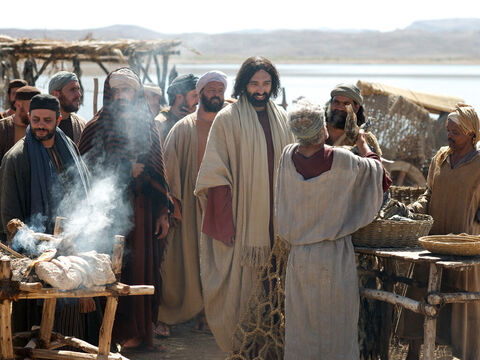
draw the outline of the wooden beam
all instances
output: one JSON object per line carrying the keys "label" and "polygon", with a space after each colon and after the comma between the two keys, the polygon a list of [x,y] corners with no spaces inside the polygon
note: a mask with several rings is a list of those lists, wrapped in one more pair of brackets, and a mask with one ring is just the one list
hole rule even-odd
{"label": "wooden beam", "polygon": [[73,337],[69,336],[65,336],[61,334],[57,333],[53,333],[52,335],[52,339],[54,339],[59,342],[64,344],[64,346],[69,346],[80,349],[81,350],[87,353],[98,354],[98,347],[90,344],[87,342],[83,340]]}
{"label": "wooden beam", "polygon": [[50,344],[51,338],[54,322],[55,316],[56,298],[44,299],[40,330],[39,335],[41,347],[48,348]]}
{"label": "wooden beam", "polygon": [[34,78],[35,82],[36,82],[50,63],[54,59],[54,55],[53,54],[46,60],[45,60],[40,69],[37,73]]}
{"label": "wooden beam", "polygon": [[[150,52],[148,57],[147,64],[146,64],[143,78],[142,83],[144,83],[146,78],[148,75],[149,67],[151,63],[153,55],[152,52]],[[153,84],[153,82],[150,78],[150,82],[152,82]]]}
{"label": "wooden beam", "polygon": [[435,316],[437,313],[436,307],[429,305],[425,305],[418,301],[413,300],[409,298],[398,295],[387,291],[371,289],[360,288],[360,295],[367,298],[383,301],[395,305],[399,305],[413,312],[425,315]]}
{"label": "wooden beam", "polygon": [[13,72],[14,78],[20,78],[20,76],[17,65],[17,59],[13,53],[10,53],[8,57],[11,67]]}
{"label": "wooden beam", "polygon": [[99,335],[98,355],[107,355],[110,353],[111,339],[112,331],[115,318],[115,315],[118,303],[118,298],[114,297],[108,297],[106,305],[104,315]]}
{"label": "wooden beam", "polygon": [[[14,357],[12,337],[11,320],[11,300],[6,299],[0,301],[0,351],[2,359],[13,359]],[[10,260],[7,256],[3,256],[0,260],[0,280],[10,280],[12,275],[10,265]]]}
{"label": "wooden beam", "polygon": [[434,305],[438,305],[446,303],[462,303],[480,300],[480,292],[467,292],[469,293],[461,292],[455,293],[439,293],[429,294],[427,298],[428,303]]}
{"label": "wooden beam", "polygon": [[[154,55],[154,60],[156,68],[157,80],[157,84],[161,89],[161,73],[160,66],[158,61],[157,54]],[[162,93],[164,96],[164,91],[162,88]]]}
{"label": "wooden beam", "polygon": [[[436,337],[436,317],[428,314],[425,318],[424,325],[424,345],[423,349],[424,353],[424,360],[433,360],[434,358],[435,343]],[[428,293],[437,292],[440,290],[442,274],[442,268],[438,266],[434,263],[430,263],[429,274],[429,281],[427,289]]]}
{"label": "wooden beam", "polygon": [[101,61],[95,61],[105,73],[107,76],[109,73],[109,72],[105,67]]}
{"label": "wooden beam", "polygon": [[138,295],[136,296],[145,295],[154,295],[154,286],[148,285],[136,285],[134,286],[130,286],[128,293],[117,293],[104,287],[102,289],[96,290],[91,288],[61,292],[53,288],[45,288],[40,291],[32,292],[20,292],[18,296],[19,299],[45,299],[68,298],[79,298],[92,297],[107,296]]}

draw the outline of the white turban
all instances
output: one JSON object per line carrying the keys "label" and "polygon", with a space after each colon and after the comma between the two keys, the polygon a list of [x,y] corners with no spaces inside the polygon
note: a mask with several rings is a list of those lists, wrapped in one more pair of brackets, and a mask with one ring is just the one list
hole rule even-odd
{"label": "white turban", "polygon": [[138,90],[140,87],[140,83],[139,79],[135,73],[131,70],[127,68],[122,68],[117,70],[112,73],[110,77],[109,82],[111,88],[124,87],[124,86],[134,88],[132,89]]}
{"label": "white turban", "polygon": [[196,88],[197,93],[200,94],[200,93],[207,84],[214,81],[223,83],[223,84],[226,89],[227,85],[227,75],[220,71],[214,70],[208,72],[201,76],[197,83]]}

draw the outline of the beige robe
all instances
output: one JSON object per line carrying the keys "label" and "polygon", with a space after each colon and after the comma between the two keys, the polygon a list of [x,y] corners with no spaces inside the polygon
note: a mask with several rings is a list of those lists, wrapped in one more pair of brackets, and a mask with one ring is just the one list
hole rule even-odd
{"label": "beige robe", "polygon": [[292,245],[287,263],[285,291],[286,295],[285,310],[285,359],[336,359],[351,360],[359,358],[358,335],[359,293],[355,257],[350,234],[371,222],[380,209],[383,198],[383,168],[380,162],[357,156],[342,148],[334,148],[334,155],[331,169],[316,177],[306,180],[296,171],[292,156],[296,143],[286,147],[279,164],[276,197],[276,213],[278,225],[278,235]]}
{"label": "beige robe", "polygon": [[[466,233],[476,235],[480,234],[480,224],[475,217],[477,210],[480,206],[480,154],[452,170],[449,157],[441,163],[439,169],[436,163],[439,155],[445,153],[449,147],[442,147],[431,162],[427,179],[427,190],[411,208],[417,212],[430,214],[435,219],[430,234]],[[447,305],[440,313],[440,324],[437,335],[441,342],[450,340],[454,354],[464,360],[480,359],[480,302],[461,304],[452,304],[451,308]],[[480,266],[476,266],[468,271],[443,270],[442,286],[467,291],[480,292]],[[406,311],[403,320],[401,335],[406,338],[418,338],[423,336],[423,317]],[[425,295],[425,289],[417,290],[413,288],[406,294],[418,298]],[[428,269],[416,269],[415,276],[422,276],[426,280]]]}
{"label": "beige robe", "polygon": [[[217,114],[210,131],[204,156],[199,172],[195,192],[200,200],[202,208],[206,208],[206,201],[209,188],[226,185],[230,187],[232,195],[232,208],[235,231],[235,242],[232,248],[202,233],[200,247],[200,261],[201,277],[207,321],[219,346],[225,351],[232,351],[232,338],[235,327],[246,308],[247,302],[254,287],[258,268],[267,261],[270,250],[270,236],[269,231],[270,209],[267,150],[264,132],[253,107],[243,95],[239,101],[223,109]],[[283,148],[293,141],[293,136],[287,126],[285,111],[270,101],[267,108],[274,148],[274,180],[276,176],[277,165]]]}
{"label": "beige robe", "polygon": [[165,258],[161,267],[162,281],[161,304],[159,308],[158,320],[170,325],[185,322],[200,313],[203,308],[200,277],[199,252],[198,248],[201,229],[201,214],[194,192],[198,168],[198,163],[196,113],[187,116],[175,124],[167,136],[165,144],[165,164],[170,187],[171,195],[180,201],[182,219],[176,228],[171,229],[168,235]]}

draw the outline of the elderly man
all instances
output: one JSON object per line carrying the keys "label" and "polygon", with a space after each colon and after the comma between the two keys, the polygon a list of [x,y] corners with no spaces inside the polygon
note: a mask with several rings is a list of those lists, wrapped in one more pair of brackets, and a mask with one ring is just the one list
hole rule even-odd
{"label": "elderly man", "polygon": [[[163,282],[162,299],[159,311],[159,319],[160,323],[157,327],[157,333],[169,336],[169,327],[163,324],[171,325],[184,322],[200,314],[203,308],[203,302],[201,290],[199,256],[199,239],[201,232],[201,212],[193,193],[198,172],[204,153],[209,131],[217,112],[221,110],[224,104],[224,94],[227,84],[227,76],[221,71],[210,71],[203,75],[197,82],[196,90],[200,98],[199,108],[195,113],[188,115],[176,123],[167,137],[165,144],[166,167],[172,194],[181,211],[178,228],[171,231],[169,235],[165,261],[162,265]],[[197,326],[200,330],[204,326],[203,316],[199,316]]]}
{"label": "elderly man", "polygon": [[168,214],[173,205],[170,200],[164,169],[162,152],[159,133],[147,104],[139,77],[130,68],[121,68],[110,73],[105,80],[104,89],[103,108],[93,120],[88,123],[82,135],[79,148],[93,174],[112,174],[119,182],[119,187],[123,189],[125,198],[130,200],[133,213],[131,218],[132,227],[126,238],[126,248],[121,280],[127,284],[137,285],[142,284],[156,286],[156,296],[121,297],[113,331],[114,339],[122,343],[124,348],[137,348],[142,345],[153,351],[152,324],[157,321],[161,282],[159,269],[165,244],[164,240],[169,229]]}
{"label": "elderly man", "polygon": [[198,103],[198,95],[196,91],[196,86],[198,78],[192,74],[179,76],[172,81],[167,90],[168,99],[170,108],[161,112],[155,119],[160,122],[162,140],[164,142],[170,130],[176,122],[185,116],[194,112]]}
{"label": "elderly man", "polygon": [[[448,116],[446,126],[448,137],[448,147],[442,147],[433,158],[428,172],[426,192],[413,204],[409,206],[412,211],[429,214],[435,219],[430,234],[466,233],[476,235],[480,235],[480,152],[475,148],[480,138],[480,123],[475,108],[461,104]],[[440,323],[445,324],[438,329],[437,334],[440,342],[446,342],[452,345],[454,355],[464,360],[480,359],[480,343],[478,339],[480,331],[480,303],[451,304],[451,319],[449,315],[450,304],[440,314]],[[468,271],[456,271],[444,269],[444,286],[462,291],[480,292],[480,265]],[[414,313],[405,312],[403,337],[411,340],[407,359],[418,359],[421,340],[423,335],[423,319]],[[426,292],[413,288],[409,290],[408,296],[423,298]],[[429,272],[425,269],[416,269],[416,277],[425,276]]]}
{"label": "elderly man", "polygon": [[350,234],[371,222],[380,209],[384,192],[388,186],[388,181],[378,156],[372,152],[365,141],[364,134],[360,133],[356,142],[361,156],[357,156],[342,148],[323,145],[328,135],[324,121],[324,109],[302,99],[289,115],[289,125],[298,142],[285,147],[280,161],[277,175],[276,210],[279,236],[292,246],[288,260],[285,288],[286,294],[286,309],[285,359],[359,359],[357,330],[359,299],[356,265]]}
{"label": "elderly man", "polygon": [[60,108],[62,119],[59,126],[64,133],[77,144],[79,143],[81,134],[86,124],[85,120],[75,113],[79,108],[82,96],[80,85],[76,73],[65,71],[60,71],[51,78],[48,87],[49,93],[57,97],[60,103]]}
{"label": "elderly man", "polygon": [[269,98],[277,96],[280,83],[277,70],[268,59],[261,57],[250,57],[243,63],[236,77],[233,96],[240,99],[218,113],[210,129],[205,152],[198,175],[195,192],[203,209],[202,236],[200,243],[200,270],[207,321],[220,347],[225,351],[232,350],[232,335],[245,309],[256,280],[257,270],[267,261],[273,242],[274,227],[273,208],[274,183],[278,162],[283,148],[294,140],[286,124],[286,113]]}
{"label": "elderly man", "polygon": [[0,120],[0,161],[7,151],[19,140],[25,136],[27,127],[29,124],[29,118],[28,111],[29,113],[30,100],[36,95],[40,94],[40,92],[37,88],[29,86],[24,86],[15,91],[15,113],[12,115]]}
{"label": "elderly man", "polygon": [[[0,170],[0,179],[2,186],[0,190],[0,201],[1,223],[5,233],[9,221],[15,218],[19,219],[29,225],[35,225],[40,232],[53,233],[55,217],[65,215],[61,213],[61,202],[66,193],[66,189],[70,189],[73,183],[82,185],[78,187],[86,190],[83,196],[87,197],[88,182],[88,172],[74,144],[57,126],[60,120],[60,111],[58,99],[50,95],[36,95],[31,99],[29,107],[30,115],[30,125],[27,129],[25,137],[17,142],[4,156]],[[54,329],[64,334],[85,339],[87,335],[86,331],[86,316],[80,314],[77,302],[60,305],[60,301],[57,305],[57,312]],[[31,329],[31,325],[35,325],[36,306],[32,302],[15,305],[14,310],[14,327],[16,331]]]}
{"label": "elderly man", "polygon": [[2,114],[0,115],[0,119],[5,118],[11,116],[15,113],[15,94],[18,89],[29,84],[26,81],[22,79],[14,79],[9,82],[7,93],[7,97],[8,103],[10,107]]}
{"label": "elderly man", "polygon": [[351,105],[357,117],[357,123],[360,127],[365,121],[363,105],[363,98],[360,91],[356,85],[341,83],[336,86],[331,92],[331,99],[326,105],[326,120],[329,137],[326,141],[326,144],[336,146],[349,145],[354,145],[346,136],[344,131],[347,114],[345,107],[347,105]]}

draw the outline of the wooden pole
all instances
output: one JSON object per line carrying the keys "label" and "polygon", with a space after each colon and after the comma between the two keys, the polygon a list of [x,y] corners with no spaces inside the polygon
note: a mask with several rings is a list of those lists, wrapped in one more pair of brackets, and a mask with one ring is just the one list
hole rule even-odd
{"label": "wooden pole", "polygon": [[44,300],[40,330],[39,334],[40,342],[42,348],[48,348],[50,344],[53,327],[54,323],[56,302],[56,298],[43,299]]}
{"label": "wooden pole", "polygon": [[[0,349],[2,359],[14,359],[13,345],[12,340],[11,317],[11,300],[5,299],[0,302]],[[0,261],[0,280],[10,280],[12,275],[10,265],[10,260],[7,256],[3,256]]]}
{"label": "wooden pole", "polygon": [[[434,360],[434,356],[436,333],[436,317],[427,315],[425,318],[424,327],[424,346],[423,350],[424,354],[423,360]],[[435,263],[430,263],[428,290],[427,288],[428,293],[437,292],[440,290],[441,281],[442,275],[442,268],[437,266]]]}
{"label": "wooden pole", "polygon": [[[157,79],[157,83],[160,89],[161,87],[161,73],[160,66],[158,61],[157,54],[154,55],[154,60],[156,68]],[[162,94],[164,94],[164,90],[162,88]]]}
{"label": "wooden pole", "polygon": [[117,279],[117,281],[120,281],[122,266],[125,239],[124,236],[118,235],[115,236],[113,251],[112,256],[112,270],[115,275]]}
{"label": "wooden pole", "polygon": [[93,103],[93,115],[95,115],[97,113],[98,109],[98,78],[95,77],[93,80],[94,80],[94,86]]}
{"label": "wooden pole", "polygon": [[36,82],[43,72],[54,58],[54,57],[53,53],[47,60],[45,60],[40,69],[37,73],[34,78],[35,82]]}
{"label": "wooden pole", "polygon": [[98,355],[106,355],[110,354],[111,338],[112,331],[115,318],[115,313],[117,308],[118,302],[118,297],[108,297],[103,318],[102,325],[100,329],[99,338]]}
{"label": "wooden pole", "polygon": [[455,293],[449,293],[429,294],[427,298],[428,303],[434,305],[438,305],[446,303],[463,303],[472,301],[476,301],[480,300],[480,292],[471,292],[467,293],[461,292]]}
{"label": "wooden pole", "polygon": [[162,57],[162,77],[160,85],[161,90],[162,88],[162,93],[165,94],[165,90],[167,74],[168,70],[168,62],[169,56],[166,54],[165,53]]}

